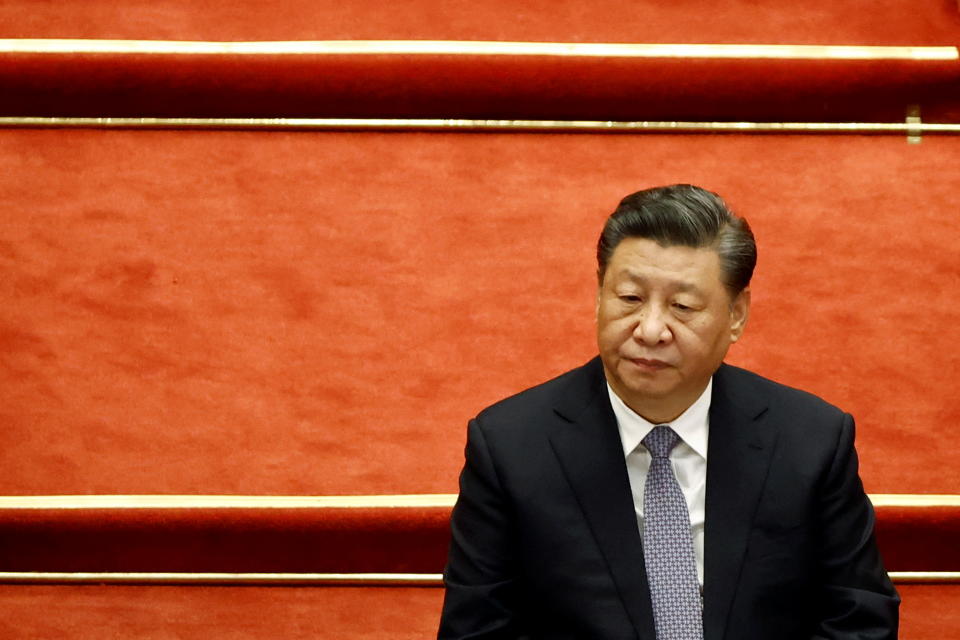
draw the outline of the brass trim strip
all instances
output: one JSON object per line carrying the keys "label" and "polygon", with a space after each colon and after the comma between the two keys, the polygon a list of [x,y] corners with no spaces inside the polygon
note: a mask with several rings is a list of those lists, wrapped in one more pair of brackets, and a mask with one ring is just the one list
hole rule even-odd
{"label": "brass trim strip", "polygon": [[960,495],[950,494],[870,494],[870,498],[874,507],[909,507],[913,508],[932,507],[960,507]]}
{"label": "brass trim strip", "polygon": [[0,509],[58,509],[62,510],[83,509],[251,509],[382,508],[448,508],[453,506],[456,498],[454,494],[413,494],[409,495],[277,496],[209,495],[61,495],[39,496],[0,496]]}
{"label": "brass trim strip", "polygon": [[[383,586],[442,586],[442,574],[386,573],[232,573],[112,572],[0,572],[0,583],[29,584],[157,584],[188,585],[193,584],[244,585]],[[891,580],[899,584],[960,584],[960,572],[889,572]]]}
{"label": "brass trim strip", "polygon": [[889,575],[892,581],[896,583],[905,584],[913,583],[960,584],[960,572],[890,572]]}
{"label": "brass trim strip", "polygon": [[908,126],[907,137],[908,144],[920,144],[922,141],[922,122],[919,105],[909,105],[906,114],[905,122]]}
{"label": "brass trim strip", "polygon": [[[0,496],[0,509],[58,509],[62,510],[95,509],[228,509],[369,508],[451,508],[457,499],[456,494],[400,494],[392,495],[279,496],[275,495],[250,496],[240,495],[66,495]],[[874,507],[960,507],[960,495],[940,494],[870,494]]]}
{"label": "brass trim strip", "polygon": [[543,120],[427,119],[355,118],[169,118],[99,117],[17,117],[0,117],[0,128],[123,128],[146,129],[226,129],[386,131],[476,131],[543,132],[633,133],[656,132],[689,133],[794,133],[915,134],[960,134],[960,123],[922,123],[904,122],[882,123],[850,122],[737,122],[645,121]]}
{"label": "brass trim strip", "polygon": [[956,46],[882,46],[751,44],[669,44],[472,41],[383,40],[218,42],[196,41],[49,39],[0,39],[0,53],[86,54],[213,55],[483,55],[640,58],[692,58],[866,60],[904,60],[925,61],[960,60],[960,53]]}

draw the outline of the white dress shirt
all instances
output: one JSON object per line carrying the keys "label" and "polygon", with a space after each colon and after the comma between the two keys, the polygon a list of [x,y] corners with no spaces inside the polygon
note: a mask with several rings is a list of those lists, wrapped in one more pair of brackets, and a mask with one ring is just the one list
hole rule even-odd
{"label": "white dress shirt", "polygon": [[[673,470],[685,498],[689,512],[698,579],[702,587],[704,578],[704,537],[707,449],[712,383],[712,378],[701,396],[680,416],[668,424],[680,437],[680,441],[673,450],[670,457]],[[643,513],[644,488],[651,461],[650,453],[640,442],[658,423],[651,423],[629,408],[608,385],[608,393],[617,421],[627,467],[638,525],[642,537],[644,520]]]}

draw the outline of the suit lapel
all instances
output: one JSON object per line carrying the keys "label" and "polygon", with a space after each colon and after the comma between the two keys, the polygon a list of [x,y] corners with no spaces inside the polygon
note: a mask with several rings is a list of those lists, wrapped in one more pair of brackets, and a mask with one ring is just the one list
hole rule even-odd
{"label": "suit lapel", "polygon": [[706,640],[722,639],[733,597],[735,593],[756,508],[761,494],[777,432],[763,419],[767,404],[755,393],[751,393],[744,373],[723,364],[715,376],[710,413],[706,494],[705,539],[704,630]]}
{"label": "suit lapel", "polygon": [[610,406],[600,360],[595,358],[578,372],[581,377],[572,381],[570,391],[555,410],[566,421],[550,434],[551,443],[600,549],[604,556],[627,611],[641,638],[654,638],[653,618],[645,571],[640,537],[621,443],[615,417]]}

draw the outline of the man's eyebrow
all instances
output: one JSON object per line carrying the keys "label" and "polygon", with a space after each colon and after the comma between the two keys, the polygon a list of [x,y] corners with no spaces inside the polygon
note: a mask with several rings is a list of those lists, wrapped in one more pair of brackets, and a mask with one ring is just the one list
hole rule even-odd
{"label": "man's eyebrow", "polygon": [[[703,294],[703,291],[693,283],[680,280],[669,280],[670,284],[675,291],[685,293]],[[635,282],[642,284],[646,284],[649,278],[627,267],[625,267],[618,273]]]}

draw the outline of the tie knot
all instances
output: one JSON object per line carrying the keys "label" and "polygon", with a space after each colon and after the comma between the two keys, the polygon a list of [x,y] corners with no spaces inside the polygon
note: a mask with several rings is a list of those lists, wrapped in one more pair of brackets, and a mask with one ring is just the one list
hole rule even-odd
{"label": "tie knot", "polygon": [[641,441],[654,458],[660,458],[669,457],[672,450],[680,440],[678,434],[666,425],[658,425]]}

